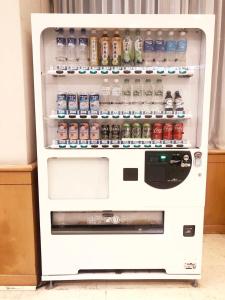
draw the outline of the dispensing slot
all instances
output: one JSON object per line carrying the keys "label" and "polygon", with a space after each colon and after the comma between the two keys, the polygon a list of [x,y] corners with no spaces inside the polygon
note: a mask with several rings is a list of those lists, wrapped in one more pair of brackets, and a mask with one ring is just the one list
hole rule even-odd
{"label": "dispensing slot", "polygon": [[96,211],[86,212],[51,212],[51,218],[52,234],[164,234],[164,211]]}

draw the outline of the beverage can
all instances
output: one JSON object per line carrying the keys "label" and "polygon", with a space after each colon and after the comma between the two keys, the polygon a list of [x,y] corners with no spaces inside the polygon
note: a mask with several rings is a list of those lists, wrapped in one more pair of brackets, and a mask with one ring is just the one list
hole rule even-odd
{"label": "beverage can", "polygon": [[79,97],[79,106],[80,110],[88,111],[89,109],[89,95],[87,94],[80,94]]}
{"label": "beverage can", "polygon": [[122,138],[131,138],[131,127],[129,123],[124,123],[122,126]]}
{"label": "beverage can", "polygon": [[112,127],[111,136],[113,140],[119,140],[120,138],[120,125],[112,125]]}
{"label": "beverage can", "polygon": [[74,122],[70,123],[69,124],[69,139],[72,140],[77,140],[78,138],[78,123]]}
{"label": "beverage can", "polygon": [[183,132],[183,123],[177,123],[175,124],[174,125],[173,136],[174,140],[182,140]]}
{"label": "beverage can", "polygon": [[100,95],[98,94],[90,94],[89,97],[90,110],[93,111],[99,111],[99,107]]}
{"label": "beverage can", "polygon": [[66,122],[58,122],[58,128],[57,132],[58,140],[64,140],[68,139],[68,126]]}
{"label": "beverage can", "polygon": [[142,133],[142,138],[149,139],[151,138],[151,125],[149,123],[145,123],[143,124]]}
{"label": "beverage can", "polygon": [[154,123],[153,126],[152,135],[152,139],[155,140],[162,140],[162,131],[163,125],[160,123]]}
{"label": "beverage can", "polygon": [[90,139],[93,140],[99,140],[100,138],[100,128],[99,123],[95,123],[97,122],[93,123],[90,125]]}
{"label": "beverage can", "polygon": [[106,140],[110,139],[109,138],[110,131],[109,126],[110,125],[104,125],[104,123],[101,127],[101,139]]}
{"label": "beverage can", "polygon": [[81,122],[83,123],[80,123],[79,128],[79,136],[80,140],[88,140],[89,138],[89,124],[85,122]]}
{"label": "beverage can", "polygon": [[141,126],[138,122],[134,122],[136,123],[133,123],[132,128],[132,138],[141,138],[142,134],[142,130]]}
{"label": "beverage can", "polygon": [[68,109],[71,110],[78,110],[78,103],[77,96],[76,94],[68,93],[67,95],[67,99]]}
{"label": "beverage can", "polygon": [[163,127],[163,139],[166,140],[172,140],[173,126],[171,123],[165,123]]}
{"label": "beverage can", "polygon": [[66,93],[62,92],[59,92],[57,95],[57,110],[67,110],[67,97]]}

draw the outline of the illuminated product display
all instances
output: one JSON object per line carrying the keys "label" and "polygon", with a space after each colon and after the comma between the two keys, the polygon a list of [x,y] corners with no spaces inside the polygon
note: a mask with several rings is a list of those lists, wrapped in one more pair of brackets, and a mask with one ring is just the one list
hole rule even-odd
{"label": "illuminated product display", "polygon": [[68,280],[115,279],[185,279],[194,281],[201,278],[201,266],[208,138],[208,123],[214,31],[214,15],[116,15],[32,14],[32,27],[38,163],[42,275],[43,281]]}

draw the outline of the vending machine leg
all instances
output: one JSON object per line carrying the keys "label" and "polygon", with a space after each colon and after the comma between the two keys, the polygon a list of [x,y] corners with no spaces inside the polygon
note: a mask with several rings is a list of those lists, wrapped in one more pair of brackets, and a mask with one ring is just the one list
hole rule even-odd
{"label": "vending machine leg", "polygon": [[193,280],[191,283],[192,286],[196,288],[197,286],[198,288],[198,281],[197,280]]}

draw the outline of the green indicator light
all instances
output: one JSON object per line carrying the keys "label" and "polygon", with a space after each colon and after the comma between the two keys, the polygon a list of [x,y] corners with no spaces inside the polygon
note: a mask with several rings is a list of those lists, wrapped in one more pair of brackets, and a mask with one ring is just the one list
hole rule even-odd
{"label": "green indicator light", "polygon": [[166,155],[161,155],[160,158],[161,161],[165,161],[167,157]]}

